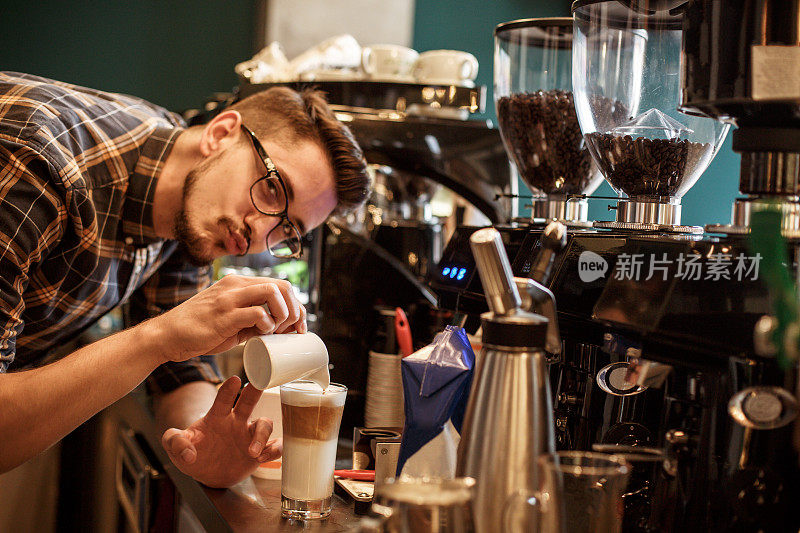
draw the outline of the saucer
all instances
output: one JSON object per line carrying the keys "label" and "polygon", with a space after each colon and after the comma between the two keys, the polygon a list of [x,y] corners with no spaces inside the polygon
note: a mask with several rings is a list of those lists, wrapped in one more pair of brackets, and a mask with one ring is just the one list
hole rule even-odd
{"label": "saucer", "polygon": [[300,74],[299,79],[302,81],[351,81],[363,79],[363,75],[359,72],[340,70],[320,70],[316,71],[310,71]]}
{"label": "saucer", "polygon": [[435,108],[431,106],[418,104],[413,104],[408,106],[407,111],[408,115],[435,118],[440,118],[458,120],[468,120],[470,112],[466,109],[454,107],[447,107]]}
{"label": "saucer", "polygon": [[474,88],[475,84],[473,80],[458,80],[454,79],[434,78],[417,79],[417,83],[425,85],[441,85]]}
{"label": "saucer", "polygon": [[403,75],[381,74],[375,74],[370,76],[369,75],[365,77],[365,81],[383,82],[406,83],[415,83],[415,78],[410,75]]}

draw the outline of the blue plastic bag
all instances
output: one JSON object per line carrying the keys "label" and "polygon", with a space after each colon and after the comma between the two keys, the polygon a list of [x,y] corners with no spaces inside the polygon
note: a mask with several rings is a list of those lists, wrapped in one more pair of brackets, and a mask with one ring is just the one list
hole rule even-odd
{"label": "blue plastic bag", "polygon": [[[397,472],[398,477],[408,459],[443,432],[448,421],[460,433],[464,418],[472,379],[475,356],[463,327],[449,326],[436,336],[432,344],[403,359],[401,365],[405,404],[405,423],[398,461]],[[445,453],[453,455],[447,458],[429,457],[432,464],[444,458],[454,463],[454,451],[447,448],[437,447],[433,453]]]}

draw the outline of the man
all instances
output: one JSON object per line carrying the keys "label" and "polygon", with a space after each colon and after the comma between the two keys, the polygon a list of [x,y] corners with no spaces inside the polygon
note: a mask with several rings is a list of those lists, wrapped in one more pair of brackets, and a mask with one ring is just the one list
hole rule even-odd
{"label": "man", "polygon": [[[210,356],[258,334],[306,331],[305,312],[287,282],[265,278],[229,276],[210,286],[210,261],[221,256],[271,251],[277,255],[299,256],[302,234],[321,224],[331,213],[357,207],[368,195],[369,183],[361,151],[347,128],[338,122],[319,93],[272,89],[238,102],[205,125],[185,129],[180,117],[134,97],[96,91],[24,74],[0,72],[0,320],[0,473],[35,456],[146,379],[155,399],[157,417],[166,424],[162,442],[177,468],[212,487],[228,487],[250,474],[260,462],[279,456],[282,444],[270,440],[271,420],[246,421],[261,393],[248,384],[234,404],[241,382],[231,377],[216,391],[219,374]],[[46,361],[49,351],[79,334],[109,310],[127,300],[138,325],[80,349],[55,362]]]}

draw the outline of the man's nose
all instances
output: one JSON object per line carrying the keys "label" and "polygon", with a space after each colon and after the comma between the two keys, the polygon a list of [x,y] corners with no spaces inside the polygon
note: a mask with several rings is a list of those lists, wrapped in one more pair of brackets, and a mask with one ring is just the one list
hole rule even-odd
{"label": "man's nose", "polygon": [[255,253],[260,253],[266,250],[268,246],[267,239],[268,235],[278,222],[278,218],[255,211],[247,216],[246,221],[252,230],[251,237],[251,251]]}

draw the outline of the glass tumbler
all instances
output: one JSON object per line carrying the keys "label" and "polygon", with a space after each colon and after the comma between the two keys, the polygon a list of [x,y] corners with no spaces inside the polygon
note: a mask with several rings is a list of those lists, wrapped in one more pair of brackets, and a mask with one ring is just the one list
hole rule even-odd
{"label": "glass tumbler", "polygon": [[296,381],[280,386],[283,433],[283,448],[281,488],[281,503],[282,517],[302,520],[326,518],[331,512],[331,499],[334,481],[333,477],[339,431],[347,390],[345,386],[333,383],[324,390],[317,384],[309,381]]}
{"label": "glass tumbler", "polygon": [[621,530],[623,511],[622,495],[626,488],[631,466],[620,456],[590,452],[578,452],[574,451],[543,455],[538,461],[542,479],[540,492],[531,494],[519,493],[509,498],[503,511],[504,531],[511,532],[536,531],[544,533],[617,533]]}

